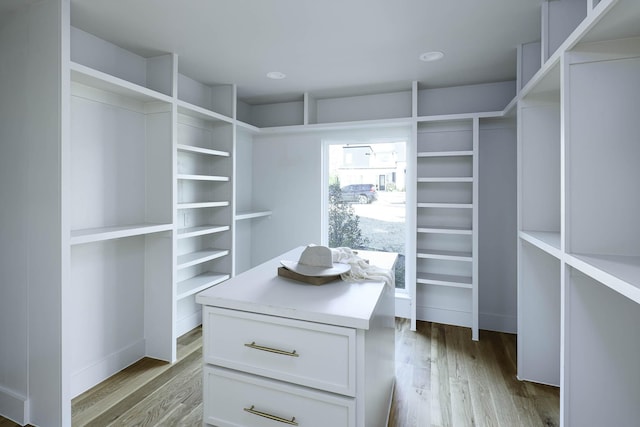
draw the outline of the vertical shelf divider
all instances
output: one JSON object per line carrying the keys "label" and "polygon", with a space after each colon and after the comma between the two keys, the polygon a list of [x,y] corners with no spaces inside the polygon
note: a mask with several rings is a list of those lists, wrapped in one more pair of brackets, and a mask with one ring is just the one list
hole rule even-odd
{"label": "vertical shelf divider", "polygon": [[472,274],[472,338],[475,342],[479,340],[479,301],[478,278],[479,263],[478,258],[479,238],[478,240],[479,218],[478,206],[479,192],[479,136],[480,132],[479,117],[473,117],[473,158],[472,173],[473,180],[472,189],[472,202],[473,206],[472,221],[472,255],[473,259]]}

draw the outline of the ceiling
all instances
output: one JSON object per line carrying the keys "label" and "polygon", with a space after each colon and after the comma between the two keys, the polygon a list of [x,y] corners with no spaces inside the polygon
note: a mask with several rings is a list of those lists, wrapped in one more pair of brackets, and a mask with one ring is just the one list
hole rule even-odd
{"label": "ceiling", "polygon": [[[252,104],[299,97],[306,91],[318,96],[354,95],[374,90],[379,92],[410,88],[411,81],[418,81],[422,87],[440,87],[501,81],[515,79],[517,45],[540,38],[540,0],[202,0],[71,0],[71,24],[142,55],[172,52],[179,54],[180,72],[205,83],[237,84],[239,98]],[[429,51],[443,51],[445,59],[430,63],[419,61],[419,54]],[[271,70],[287,74],[284,80],[272,80],[265,76]],[[2,0],[3,7],[24,3],[24,0]]]}

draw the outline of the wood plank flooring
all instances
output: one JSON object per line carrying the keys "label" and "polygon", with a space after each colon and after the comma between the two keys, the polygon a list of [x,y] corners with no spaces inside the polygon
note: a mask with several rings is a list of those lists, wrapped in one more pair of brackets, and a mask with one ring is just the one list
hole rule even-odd
{"label": "wood plank flooring", "polygon": [[391,411],[389,427],[411,426],[454,427],[477,426],[531,427],[544,426],[554,427],[559,425],[559,388],[519,381],[516,377],[516,335],[484,331],[480,331],[480,341],[472,342],[470,329],[418,321],[416,332],[411,332],[408,319],[396,319],[396,386]]}
{"label": "wood plank flooring", "polygon": [[[405,319],[396,319],[396,384],[390,417],[389,427],[438,427],[493,426],[516,427],[559,426],[559,389],[552,387],[518,381],[516,377],[516,335],[482,331],[478,342],[471,341],[470,329],[418,321],[416,333],[411,331],[409,321]],[[180,338],[178,346],[178,362],[172,365],[150,359],[142,360],[74,399],[72,407],[73,426],[202,426],[202,373],[201,366],[202,348],[201,329],[198,328]],[[0,427],[13,427],[17,425],[0,417]]]}

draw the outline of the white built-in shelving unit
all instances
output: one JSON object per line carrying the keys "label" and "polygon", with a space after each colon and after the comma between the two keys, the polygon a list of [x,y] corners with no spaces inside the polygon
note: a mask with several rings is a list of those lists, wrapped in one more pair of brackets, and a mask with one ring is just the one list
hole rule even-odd
{"label": "white built-in shelving unit", "polygon": [[[30,341],[9,365],[21,367],[28,349],[57,348],[61,351],[44,359],[31,352],[23,387],[0,396],[37,420],[70,421],[71,398],[144,356],[175,361],[177,337],[200,323],[200,312],[193,295],[253,266],[266,255],[256,251],[256,229],[269,228],[277,218],[298,213],[254,203],[270,199],[254,192],[262,159],[252,158],[260,137],[368,129],[408,129],[407,196],[408,245],[406,279],[412,325],[418,319],[469,327],[474,340],[482,328],[517,332],[509,326],[513,280],[510,271],[517,251],[517,289],[518,376],[523,379],[561,386],[561,425],[634,425],[640,417],[640,376],[635,359],[640,350],[640,340],[634,328],[640,322],[640,227],[636,218],[640,203],[635,185],[640,179],[637,109],[640,89],[640,6],[636,0],[563,0],[542,2],[542,39],[519,46],[517,80],[437,89],[416,81],[389,93],[365,93],[347,90],[302,94],[277,102],[262,103],[238,99],[235,86],[191,77],[174,53],[146,57],[70,26],[70,3],[40,2],[39,7],[15,16],[17,27],[39,29],[14,42],[29,60],[44,67],[39,79],[28,83],[4,71],[28,94],[59,94],[61,103],[32,102],[22,125],[10,129],[29,128],[44,141],[51,131],[60,140],[59,153],[25,138],[30,147],[5,149],[33,168],[29,171],[59,185],[59,194],[41,190],[34,177],[23,184],[55,207],[39,213],[35,202],[24,202],[31,210],[24,222],[35,230],[27,239],[9,237],[5,246],[40,260],[42,273],[61,272],[50,282],[29,270],[27,333]],[[517,223],[511,230],[516,194],[511,185],[517,175]],[[17,266],[8,275],[18,282],[27,274]],[[60,52],[60,63],[43,56],[40,52]],[[513,123],[517,117],[517,160]],[[21,99],[17,90],[10,90],[9,99]],[[3,45],[10,58],[23,58]],[[50,163],[39,156],[49,152]],[[44,312],[53,322],[38,318]],[[49,78],[61,71],[62,79]]]}
{"label": "white built-in shelving unit", "polygon": [[227,280],[232,275],[232,256],[233,210],[232,201],[233,163],[232,159],[234,127],[232,116],[234,89],[228,85],[215,85],[202,83],[178,72],[177,87],[177,130],[176,153],[176,225],[175,244],[176,262],[175,313],[174,330],[176,338],[202,323],[201,306],[195,302],[195,296],[198,292]]}
{"label": "white built-in shelving unit", "polygon": [[143,356],[171,360],[175,358],[171,319],[172,308],[172,232],[173,228],[172,189],[172,54],[144,59],[82,31],[71,28],[70,95],[70,130],[68,156],[63,173],[69,177],[64,209],[68,214],[70,284],[65,288],[70,302],[71,330],[65,332],[70,338],[71,356],[69,386],[71,397],[78,394]]}
{"label": "white built-in shelving unit", "polygon": [[[418,319],[469,327],[472,339],[477,340],[481,323],[479,290],[480,250],[483,244],[479,237],[480,212],[478,203],[481,174],[479,148],[486,136],[485,144],[507,144],[506,148],[514,142],[512,137],[497,137],[490,131],[480,131],[495,127],[491,120],[504,118],[505,108],[517,93],[514,81],[448,88],[432,88],[414,85],[415,151],[415,216],[412,220],[415,225],[415,272],[409,268],[407,282],[411,285],[414,298],[412,317]],[[485,239],[488,248],[495,246],[498,238],[491,244],[493,237]],[[509,179],[511,172],[505,167],[501,179]],[[499,167],[486,158],[486,168]],[[509,193],[500,193],[501,198],[508,200],[512,197]],[[509,230],[501,229],[498,234],[509,236]],[[495,282],[499,288],[508,275]],[[485,216],[493,215],[491,207],[486,209]],[[493,182],[493,178],[487,175],[486,182]],[[496,127],[503,129],[503,123]]]}
{"label": "white built-in shelving unit", "polygon": [[640,6],[632,1],[599,0],[544,2],[542,13],[542,42],[539,46],[541,61],[536,70],[520,66],[521,82],[517,108],[519,157],[518,336],[518,376],[522,379],[561,386],[561,426],[606,425],[635,425],[640,417],[640,372],[637,368],[640,339],[636,331],[640,318],[640,251],[637,243],[640,236],[637,217],[640,201],[634,184],[640,177],[634,162],[640,155],[637,113],[640,94],[640,41],[637,24],[640,14]]}
{"label": "white built-in shelving unit", "polygon": [[417,171],[416,283],[417,306],[424,307],[417,317],[439,319],[445,323],[451,323],[472,327],[474,340],[478,338],[477,259],[477,181],[474,176],[477,166],[478,119],[469,119],[419,122],[417,128]]}
{"label": "white built-in shelving unit", "polygon": [[70,335],[70,371],[68,400],[142,357],[148,356],[172,362],[176,357],[176,338],[201,323],[201,308],[195,301],[196,293],[231,277],[233,268],[234,182],[235,88],[230,85],[204,84],[178,72],[178,57],[172,54],[143,57],[78,29],[70,27],[70,133],[64,175],[69,177],[63,195],[64,211],[68,212],[69,278],[68,294],[73,318],[67,324],[74,329],[63,333]]}
{"label": "white built-in shelving unit", "polygon": [[[578,44],[563,56],[565,84],[563,90],[565,156],[564,171],[564,243],[565,259],[564,276],[565,326],[563,360],[565,368],[563,372],[565,423],[572,426],[610,422],[617,425],[632,425],[640,418],[640,409],[636,403],[640,400],[640,372],[637,368],[637,355],[640,348],[640,337],[636,331],[640,315],[640,228],[636,215],[640,207],[640,197],[635,184],[640,178],[634,159],[640,158],[638,103],[640,96],[640,38]],[[606,401],[604,412],[593,407]],[[585,411],[581,402],[593,402]],[[593,374],[592,366],[599,366],[597,372]]]}

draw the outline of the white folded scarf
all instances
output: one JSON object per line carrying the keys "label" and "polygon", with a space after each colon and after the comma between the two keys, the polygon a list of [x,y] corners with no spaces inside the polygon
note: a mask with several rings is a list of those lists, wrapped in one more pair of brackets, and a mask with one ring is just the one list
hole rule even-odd
{"label": "white folded scarf", "polygon": [[337,248],[331,248],[333,262],[337,262],[349,264],[352,268],[348,272],[341,274],[341,279],[346,280],[356,281],[375,280],[384,281],[388,286],[393,288],[395,283],[393,270],[385,269],[371,265],[366,261],[358,256],[353,250],[347,247],[339,247]]}

